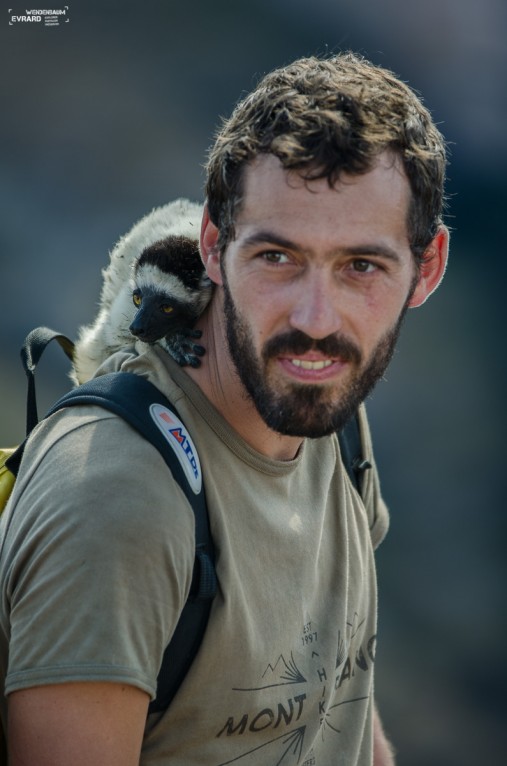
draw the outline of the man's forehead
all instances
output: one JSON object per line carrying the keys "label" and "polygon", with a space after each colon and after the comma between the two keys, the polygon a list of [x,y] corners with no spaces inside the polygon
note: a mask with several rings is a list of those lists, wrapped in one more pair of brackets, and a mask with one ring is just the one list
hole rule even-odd
{"label": "man's forehead", "polygon": [[247,197],[259,187],[277,187],[282,193],[285,186],[289,189],[305,189],[312,193],[318,193],[320,189],[330,189],[338,193],[346,186],[353,184],[366,176],[381,172],[383,176],[383,183],[387,186],[392,184],[409,192],[410,186],[401,157],[391,150],[387,150],[378,155],[371,168],[363,173],[353,174],[346,172],[341,173],[335,181],[331,183],[327,177],[319,172],[319,168],[313,165],[309,165],[299,168],[286,168],[278,157],[271,153],[263,153],[258,155],[246,164],[243,171],[242,186],[242,200]]}
{"label": "man's forehead", "polygon": [[271,154],[260,155],[245,167],[240,205],[235,216],[235,225],[240,229],[253,223],[263,226],[271,221],[283,225],[284,221],[291,225],[306,223],[310,225],[341,220],[341,222],[374,225],[377,220],[379,227],[387,216],[391,224],[403,229],[403,236],[407,236],[407,227],[409,204],[411,197],[410,185],[399,157],[391,152],[385,152],[378,157],[375,167],[362,174],[343,174],[334,185],[330,185],[327,178],[308,178],[308,169],[286,169],[278,158]]}

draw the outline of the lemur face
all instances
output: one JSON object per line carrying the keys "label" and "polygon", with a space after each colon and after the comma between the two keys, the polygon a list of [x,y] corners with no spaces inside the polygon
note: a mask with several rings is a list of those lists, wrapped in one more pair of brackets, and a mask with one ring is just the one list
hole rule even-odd
{"label": "lemur face", "polygon": [[129,328],[132,334],[146,343],[153,343],[169,334],[176,332],[182,328],[191,326],[196,317],[195,313],[190,308],[189,304],[177,299],[172,295],[157,288],[152,288],[145,286],[141,288],[136,288],[133,292],[133,301],[137,311]]}
{"label": "lemur face", "polygon": [[143,250],[134,268],[132,297],[137,312],[129,328],[131,333],[144,342],[151,343],[175,333],[190,329],[202,310],[202,276],[204,269],[199,253],[197,241],[184,237],[171,236],[156,242]]}

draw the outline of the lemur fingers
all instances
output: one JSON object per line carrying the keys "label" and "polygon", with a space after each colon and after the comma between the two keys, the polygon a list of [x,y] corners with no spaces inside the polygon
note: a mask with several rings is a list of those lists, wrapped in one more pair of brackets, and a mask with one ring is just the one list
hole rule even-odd
{"label": "lemur fingers", "polygon": [[[204,347],[189,340],[186,332],[182,332],[172,336],[169,338],[165,338],[160,341],[161,346],[165,349],[180,366],[186,366],[199,367],[201,363],[200,357],[206,353]],[[201,334],[200,331],[192,331],[200,334],[198,335],[192,335],[192,337],[200,337]]]}
{"label": "lemur fingers", "polygon": [[181,335],[186,337],[198,339],[202,336],[202,332],[203,331],[190,328],[182,328],[180,332]]}

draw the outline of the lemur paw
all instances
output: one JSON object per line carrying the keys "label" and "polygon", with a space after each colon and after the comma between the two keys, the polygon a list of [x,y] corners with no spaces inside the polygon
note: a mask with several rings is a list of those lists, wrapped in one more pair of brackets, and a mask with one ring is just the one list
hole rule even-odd
{"label": "lemur paw", "polygon": [[180,335],[186,337],[198,339],[202,336],[202,331],[200,330],[195,329],[191,328],[184,328],[180,331]]}
{"label": "lemur paw", "polygon": [[185,331],[165,338],[160,341],[162,346],[180,366],[190,366],[196,368],[200,366],[201,362],[200,357],[205,354],[205,348],[201,345],[189,340],[190,337],[195,338],[200,338],[203,332],[196,330],[185,330]]}

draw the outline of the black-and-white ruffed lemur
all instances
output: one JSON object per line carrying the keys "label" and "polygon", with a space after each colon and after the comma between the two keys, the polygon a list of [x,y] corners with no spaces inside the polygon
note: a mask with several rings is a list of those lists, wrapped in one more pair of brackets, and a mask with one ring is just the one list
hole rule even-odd
{"label": "black-and-white ruffed lemur", "polygon": [[193,325],[211,299],[212,285],[205,272],[198,246],[202,206],[184,199],[179,199],[154,210],[139,221],[116,245],[110,253],[110,263],[103,271],[103,284],[98,315],[93,323],[80,328],[74,351],[73,369],[71,375],[74,383],[80,384],[90,379],[103,361],[114,352],[137,341],[148,344],[158,343],[181,365],[198,366],[205,349],[195,341],[202,335]]}

